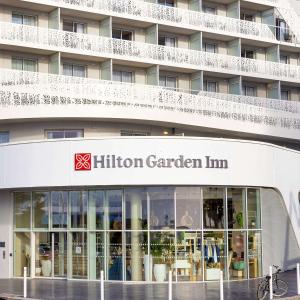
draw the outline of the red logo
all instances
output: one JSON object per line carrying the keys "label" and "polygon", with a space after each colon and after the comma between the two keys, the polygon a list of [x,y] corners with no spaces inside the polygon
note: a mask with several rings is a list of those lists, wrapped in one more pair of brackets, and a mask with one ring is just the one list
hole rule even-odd
{"label": "red logo", "polygon": [[91,153],[76,153],[74,157],[75,172],[76,171],[87,171],[91,170]]}

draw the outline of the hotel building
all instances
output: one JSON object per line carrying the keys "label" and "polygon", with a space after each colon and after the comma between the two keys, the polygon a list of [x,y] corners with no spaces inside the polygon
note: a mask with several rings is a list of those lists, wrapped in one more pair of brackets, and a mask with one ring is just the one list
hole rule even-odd
{"label": "hotel building", "polygon": [[292,5],[282,0],[0,0],[0,278],[22,277],[25,266],[31,278],[52,278],[98,280],[103,269],[106,281],[164,282],[170,269],[176,282],[218,280],[221,269],[225,280],[240,280],[260,277],[267,273],[269,265],[276,264],[285,270],[294,268],[300,257],[300,19]]}

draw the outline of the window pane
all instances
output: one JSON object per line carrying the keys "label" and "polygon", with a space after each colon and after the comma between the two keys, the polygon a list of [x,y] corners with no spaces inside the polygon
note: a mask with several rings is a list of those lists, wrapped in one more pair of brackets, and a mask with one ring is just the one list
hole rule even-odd
{"label": "window pane", "polygon": [[30,232],[16,232],[14,236],[14,276],[19,277],[23,276],[24,267],[27,267],[27,276],[30,276],[30,271],[31,249],[31,241]]}
{"label": "window pane", "polygon": [[147,216],[148,212],[147,207],[147,196],[146,192],[144,188],[138,189],[139,188],[135,189],[125,189],[126,216],[126,229],[137,230],[147,229]]}
{"label": "window pane", "polygon": [[217,45],[213,44],[206,43],[205,46],[205,51],[208,52],[212,53],[216,53],[216,46]]}
{"label": "window pane", "polygon": [[28,228],[28,230],[31,226],[31,193],[29,192],[17,192],[15,193],[14,194],[14,202],[15,228]]}
{"label": "window pane", "polygon": [[63,75],[68,76],[73,76],[73,66],[69,64],[63,64]]}
{"label": "window pane", "polygon": [[246,279],[247,277],[246,251],[246,232],[236,231],[229,231],[228,234],[228,261],[229,275],[229,279],[232,280]]}
{"label": "window pane", "polygon": [[177,80],[176,77],[172,77],[168,76],[167,78],[166,87],[173,89],[177,88],[176,87]]}
{"label": "window pane", "polygon": [[249,278],[256,278],[262,276],[262,272],[261,261],[262,256],[261,247],[262,247],[261,242],[261,233],[252,231],[254,232],[249,231],[248,234],[248,258]]}
{"label": "window pane", "polygon": [[49,193],[47,192],[33,192],[33,228],[48,228],[49,222]]}
{"label": "window pane", "polygon": [[66,130],[65,133],[65,138],[79,138],[83,137],[83,130]]}
{"label": "window pane", "polygon": [[72,242],[72,273],[71,278],[83,279],[87,278],[88,271],[87,270],[87,255],[88,257],[87,250],[87,233],[85,232],[73,232],[69,234],[71,234]]}
{"label": "window pane", "polygon": [[289,100],[289,91],[281,91],[281,100]]}
{"label": "window pane", "polygon": [[176,225],[177,229],[200,229],[201,225],[200,226],[201,214],[200,204],[201,194],[201,189],[198,187],[176,187],[176,215],[177,221]]}
{"label": "window pane", "polygon": [[[219,232],[213,231],[215,232],[204,232],[204,259],[205,261],[204,266],[204,270],[205,280],[219,280],[220,276],[220,270],[224,271],[226,262],[225,258],[225,251],[226,247],[225,238],[224,232]],[[227,272],[223,272],[225,278],[226,273]]]}
{"label": "window pane", "polygon": [[5,143],[9,143],[9,132],[0,132],[0,144]]}
{"label": "window pane", "polygon": [[35,276],[49,277],[52,276],[52,237],[50,232],[41,232],[35,234]]}
{"label": "window pane", "polygon": [[122,74],[121,71],[113,71],[113,81],[116,81],[121,82],[122,78]]}
{"label": "window pane", "polygon": [[201,232],[191,232],[181,231],[177,233],[177,240],[176,249],[177,255],[174,269],[175,268],[177,271],[177,281],[199,281],[203,280],[202,261],[203,263],[202,254],[202,241]]}
{"label": "window pane", "polygon": [[63,21],[63,29],[64,31],[73,32],[73,22],[65,21]]}
{"label": "window pane", "polygon": [[74,32],[81,33],[85,33],[85,24],[81,23],[74,23]]}
{"label": "window pane", "polygon": [[204,228],[224,228],[224,224],[225,208],[224,210],[225,202],[225,193],[223,188],[203,188],[203,214]]}
{"label": "window pane", "polygon": [[119,39],[121,39],[122,35],[121,30],[117,29],[113,29],[112,32],[112,38]]}
{"label": "window pane", "polygon": [[152,280],[158,282],[162,282],[167,280],[167,276],[169,265],[171,268],[172,274],[174,274],[173,270],[175,266],[175,232],[163,231],[159,232],[150,232],[150,248],[153,264],[153,276]]}
{"label": "window pane", "polygon": [[175,47],[176,45],[176,39],[172,37],[165,37],[165,46],[171,47]]}
{"label": "window pane", "polygon": [[164,46],[165,46],[165,37],[163,36],[159,36],[158,39],[158,44]]}
{"label": "window pane", "polygon": [[129,31],[123,30],[122,33],[122,39],[125,40],[132,41],[133,37],[132,39],[133,35],[131,31]]}
{"label": "window pane", "polygon": [[102,270],[105,270],[105,233],[103,232],[91,232],[89,235],[89,279],[91,280],[100,279],[100,275]]}
{"label": "window pane", "polygon": [[29,60],[25,59],[23,61],[23,67],[24,71],[28,71],[35,72],[37,71],[37,62],[33,60]]}
{"label": "window pane", "polygon": [[85,66],[75,65],[73,65],[73,76],[80,77],[86,77],[86,70]]}
{"label": "window pane", "polygon": [[254,228],[259,228],[261,227],[260,214],[260,194],[259,189],[248,189],[247,192],[247,196],[248,216],[248,227],[249,229]]}
{"label": "window pane", "polygon": [[134,73],[130,72],[123,71],[122,74],[122,82],[131,83],[133,82],[133,74]]}
{"label": "window pane", "polygon": [[70,210],[71,224],[71,228],[87,228],[87,205],[88,193],[85,191],[72,191],[69,193],[70,201]]}
{"label": "window pane", "polygon": [[23,24],[26,25],[35,26],[36,24],[36,17],[32,16],[23,16]]}
{"label": "window pane", "polygon": [[163,75],[159,76],[159,85],[165,87],[166,85],[166,76],[161,76]]}
{"label": "window pane", "polygon": [[151,229],[170,229],[174,228],[175,223],[174,218],[174,192],[175,188],[169,187],[159,187],[155,188],[148,188],[149,193],[150,203],[150,221],[149,219]]}
{"label": "window pane", "polygon": [[123,274],[122,243],[122,232],[108,232],[107,245],[107,258],[109,263],[108,268],[108,279],[111,280],[123,280]]}
{"label": "window pane", "polygon": [[245,228],[245,191],[244,189],[236,188],[228,188],[227,191],[227,198],[228,220],[228,228],[237,229]]}
{"label": "window pane", "polygon": [[105,192],[103,191],[90,191],[89,194],[89,228],[94,230],[95,229],[100,229],[98,230],[104,229],[104,208]]}
{"label": "window pane", "polygon": [[18,14],[12,14],[12,23],[19,24],[23,24],[23,16]]}
{"label": "window pane", "polygon": [[111,191],[107,191],[108,211],[109,229],[114,230],[121,230],[122,228],[122,191],[118,190],[113,190]]}
{"label": "window pane", "polygon": [[64,131],[60,130],[61,131],[47,131],[46,133],[47,139],[60,139],[64,138]]}
{"label": "window pane", "polygon": [[142,281],[149,280],[150,268],[149,260],[150,258],[148,254],[148,236],[147,232],[132,231],[126,233],[126,264],[127,268],[126,273],[126,280],[128,281],[132,280],[133,281]]}
{"label": "window pane", "polygon": [[23,60],[18,58],[12,58],[12,69],[17,70],[23,70]]}
{"label": "window pane", "polygon": [[210,92],[216,93],[217,91],[217,83],[215,82],[207,82],[207,91]]}
{"label": "window pane", "polygon": [[67,228],[67,222],[68,202],[68,192],[60,191],[56,191],[51,193],[51,201],[52,221],[52,227],[55,228]]}

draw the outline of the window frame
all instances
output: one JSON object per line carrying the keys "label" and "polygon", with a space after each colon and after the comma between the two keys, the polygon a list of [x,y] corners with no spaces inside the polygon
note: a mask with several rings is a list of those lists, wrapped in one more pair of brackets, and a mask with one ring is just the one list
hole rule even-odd
{"label": "window frame", "polygon": [[[166,75],[162,74],[164,75],[159,75],[159,86],[170,90],[177,90],[178,88],[178,77],[175,75]],[[167,85],[168,79],[171,79],[169,78],[175,79],[175,87],[170,87]],[[162,85],[160,84],[162,80],[161,81],[162,77],[164,77],[164,84],[166,85]]]}
{"label": "window frame", "polygon": [[13,60],[22,60],[22,69],[19,71],[26,71],[28,70],[24,70],[24,61],[30,61],[35,63],[35,70],[30,72],[38,72],[38,59],[36,58],[31,58],[19,56],[12,56],[11,59],[11,66],[13,70],[20,70],[18,69],[14,69],[13,66]]}
{"label": "window frame", "polygon": [[[135,83],[135,72],[130,70],[130,71],[123,70],[117,69],[112,71],[113,75],[112,73],[113,77],[113,81],[117,82],[126,83],[130,84]],[[124,78],[125,73],[130,73],[131,75],[131,82],[123,81],[123,76]],[[115,72],[119,72],[121,75],[121,80],[119,81],[120,80],[115,80],[114,78],[114,74]]]}
{"label": "window frame", "polygon": [[[87,23],[85,22],[71,20],[67,19],[63,19],[63,25],[62,23],[63,29],[63,31],[68,32],[78,33],[83,34],[87,34]],[[79,24],[84,26],[84,31],[83,33],[75,31],[75,24]],[[64,28],[65,22],[67,22],[71,24],[72,24],[72,31],[66,30]]]}
{"label": "window frame", "polygon": [[[126,29],[124,28],[112,27],[112,38],[117,39],[128,41],[134,41],[134,30]],[[131,33],[131,38],[130,40],[126,39],[123,39],[123,32],[125,32],[125,31],[129,33]],[[120,31],[120,38],[114,37],[113,38],[113,33],[114,29],[116,31]]]}
{"label": "window frame", "polygon": [[[63,75],[66,76],[76,77],[83,78],[87,78],[87,65],[82,64],[78,64],[74,63],[63,62],[62,65]],[[84,77],[78,76],[74,76],[74,69],[75,65],[77,67],[83,67],[84,69]],[[67,65],[68,65],[72,67],[72,75],[68,75],[64,74],[64,66]]]}
{"label": "window frame", "polygon": [[[24,25],[27,26],[38,26],[38,15],[22,13],[23,12],[12,11],[11,16],[11,22],[14,24]],[[32,25],[24,24],[24,17],[30,17],[34,18],[34,25]],[[22,18],[22,23],[17,23],[13,22],[13,19],[14,15],[19,16],[23,17]]]}
{"label": "window frame", "polygon": [[[8,131],[0,131],[0,144],[5,144],[10,142],[10,132]],[[3,137],[7,136],[5,137],[7,137],[7,141],[2,142]]]}
{"label": "window frame", "polygon": [[[244,96],[253,97],[257,97],[257,86],[253,85],[251,85],[245,84],[247,85],[243,85],[242,90],[243,88],[243,94]],[[254,93],[254,95],[247,95],[247,89],[249,89],[249,88],[253,89]]]}
{"label": "window frame", "polygon": [[[173,48],[178,47],[178,40],[176,36],[172,35],[163,34],[158,36],[158,45],[167,47],[171,47]],[[167,38],[174,41],[174,46],[166,45],[166,40]],[[163,44],[160,43],[160,39],[163,39]]]}

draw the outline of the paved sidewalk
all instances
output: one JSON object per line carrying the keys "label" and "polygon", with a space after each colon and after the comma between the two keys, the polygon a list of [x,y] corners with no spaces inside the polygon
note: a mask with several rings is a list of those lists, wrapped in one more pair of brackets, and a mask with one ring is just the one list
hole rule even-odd
{"label": "paved sidewalk", "polygon": [[[28,297],[37,299],[56,300],[100,300],[100,282],[75,281],[57,280],[38,279],[28,280]],[[119,283],[105,283],[105,300],[167,300],[168,284],[141,284]],[[219,287],[218,283],[179,283],[173,285],[173,300],[215,300],[219,299]],[[250,281],[228,282],[224,282],[224,300],[252,300],[256,299],[256,289],[260,280],[248,280]],[[22,295],[22,285],[23,283],[21,279],[13,279],[7,280],[0,280],[0,295],[5,293],[7,294]],[[286,297],[296,295],[296,271],[290,271],[281,274],[281,278],[287,281],[289,285],[289,291]]]}

